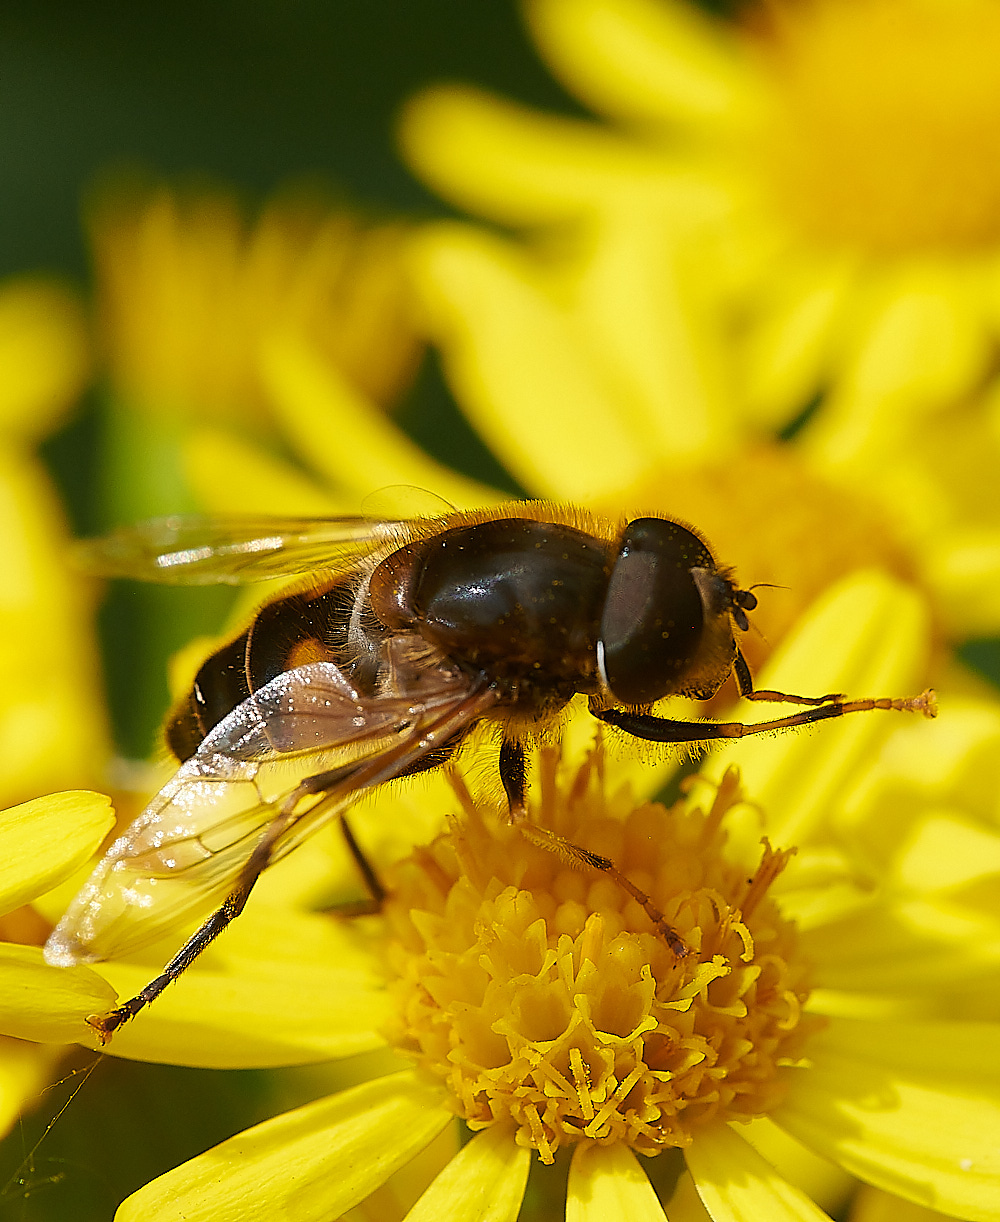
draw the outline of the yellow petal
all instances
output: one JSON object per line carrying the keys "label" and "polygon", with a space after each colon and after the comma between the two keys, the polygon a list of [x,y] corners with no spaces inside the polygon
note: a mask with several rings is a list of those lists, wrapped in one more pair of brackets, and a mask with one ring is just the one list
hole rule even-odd
{"label": "yellow petal", "polygon": [[742,125],[748,119],[755,100],[750,75],[740,61],[735,40],[727,40],[722,31],[692,5],[663,0],[534,0],[527,8],[533,31],[548,59],[567,83],[595,108],[641,124],[671,127],[678,122],[708,127]]}
{"label": "yellow petal", "polygon": [[[841,691],[851,698],[917,695],[923,686],[929,621],[924,603],[914,591],[878,572],[868,571],[849,576],[830,589],[813,605],[755,681],[755,687],[812,696]],[[856,781],[862,763],[875,752],[894,727],[893,719],[910,714],[875,711],[857,713],[815,727],[747,738],[716,753],[706,764],[705,773],[718,779],[729,764],[739,765],[746,793],[766,811],[769,832],[783,843],[801,843],[816,833],[846,789]],[[750,724],[789,712],[790,706],[741,701],[733,717]]]}
{"label": "yellow petal", "polygon": [[348,511],[348,506],[333,495],[332,491],[321,488],[300,471],[246,439],[219,429],[204,428],[192,430],[183,441],[183,455],[187,479],[202,509],[211,513],[298,515],[328,516]]}
{"label": "yellow petal", "polygon": [[863,1184],[853,1202],[849,1217],[849,1222],[946,1222],[946,1215],[873,1188]]}
{"label": "yellow petal", "polygon": [[669,1222],[713,1222],[699,1196],[689,1173],[685,1169],[678,1178],[673,1192],[667,1204]]}
{"label": "yellow petal", "polygon": [[891,454],[893,445],[914,425],[913,415],[950,403],[969,390],[984,371],[991,350],[973,287],[951,263],[914,262],[893,269],[873,292],[874,301],[866,312],[862,303],[857,308],[865,323],[859,328],[855,351],[843,371],[837,388],[802,439],[808,451],[823,468],[835,470],[847,468],[869,453],[876,457]]}
{"label": "yellow petal", "polygon": [[428,457],[414,442],[410,441],[384,413],[355,389],[300,338],[287,335],[273,337],[264,350],[261,369],[276,411],[292,444],[298,448],[304,460],[334,481],[334,485],[362,495],[393,485],[411,485],[431,491],[459,509],[496,501],[497,493],[461,476]]}
{"label": "yellow petal", "polygon": [[665,1222],[665,1215],[661,1204],[634,1154],[624,1145],[599,1146],[595,1144],[581,1144],[576,1146],[571,1163],[567,1189],[566,1222],[606,1222],[610,1219],[626,1219],[630,1222]]}
{"label": "yellow petal", "polygon": [[785,1071],[790,1092],[771,1117],[805,1144],[870,1183],[925,1206],[975,1222],[994,1222],[1000,1189],[1000,1029],[995,1023],[935,1023],[865,1022],[836,1018],[809,1042],[810,1067]]}
{"label": "yellow petal", "polygon": [[146,1185],[121,1205],[114,1222],[266,1222],[328,1222],[352,1208],[427,1144],[454,1119],[441,1103],[442,1093],[408,1072],[382,1078],[310,1104],[249,1129]]}
{"label": "yellow petal", "polygon": [[921,894],[959,887],[972,882],[1000,876],[1000,836],[971,819],[951,812],[932,811],[916,821],[911,834],[899,850],[894,866],[895,879],[903,889]]}
{"label": "yellow petal", "polygon": [[5,371],[0,386],[0,432],[26,439],[37,439],[53,429],[63,412],[79,394],[89,371],[88,341],[82,309],[75,296],[65,286],[38,278],[7,282],[0,290],[0,367]]}
{"label": "yellow petal", "polygon": [[[178,986],[169,990],[136,1020],[116,1033],[107,1051],[129,1059],[206,1068],[258,1068],[302,1064],[333,1057],[350,1056],[385,1045],[377,1031],[391,1013],[384,991],[360,988],[350,976],[327,971],[316,982],[303,973],[291,973],[265,982],[250,974],[235,976],[201,970],[188,971]],[[131,965],[102,965],[101,972],[123,999],[135,996],[157,972]]]}
{"label": "yellow petal", "polygon": [[3,541],[3,580],[0,589],[0,672],[4,680],[0,695],[0,803],[5,804],[42,791],[86,785],[99,775],[107,753],[94,645],[90,632],[92,598],[88,589],[66,571],[65,559],[68,537],[56,496],[43,469],[31,456],[12,447],[0,447],[0,537]]}
{"label": "yellow petal", "polygon": [[472,88],[460,86],[435,86],[411,98],[401,118],[400,137],[408,162],[440,193],[469,210],[509,224],[535,224],[573,219],[591,210],[597,203],[621,191],[623,177],[653,174],[656,164],[650,156],[618,140],[592,125],[542,114]]}
{"label": "yellow petal", "polygon": [[459,1127],[454,1125],[448,1127],[427,1146],[371,1193],[358,1205],[343,1216],[343,1222],[400,1222],[414,1203],[430,1186],[435,1178],[459,1152],[461,1145]]}
{"label": "yellow petal", "polygon": [[415,269],[433,333],[442,346],[445,367],[462,408],[491,448],[526,489],[535,495],[583,501],[614,492],[639,481],[652,462],[624,404],[603,387],[587,347],[563,313],[541,293],[523,261],[503,242],[458,225],[442,225],[427,229],[415,245]]}
{"label": "yellow petal", "polygon": [[819,262],[805,256],[783,269],[770,286],[764,284],[757,308],[759,318],[749,332],[743,355],[746,404],[756,424],[779,430],[811,400],[830,371],[838,333],[852,304],[858,269],[853,259],[829,257]]}
{"label": "yellow petal", "polygon": [[691,1145],[685,1151],[685,1160],[699,1194],[714,1222],[758,1222],[762,1218],[772,1222],[826,1222],[828,1216],[804,1193],[790,1184],[747,1142],[725,1123],[717,1123],[695,1132]]}
{"label": "yellow petal", "polygon": [[838,1166],[803,1146],[766,1116],[761,1116],[735,1129],[784,1180],[803,1192],[822,1209],[834,1216],[842,1215],[856,1185],[856,1181]]}
{"label": "yellow petal", "polygon": [[515,1222],[523,1199],[531,1157],[531,1151],[515,1144],[511,1130],[501,1124],[495,1124],[475,1136],[442,1171],[406,1216],[406,1222],[435,1222],[447,1218],[449,1222]]}
{"label": "yellow petal", "polygon": [[941,907],[924,904],[900,904],[886,906],[873,902],[854,911],[802,931],[802,953],[815,964],[815,981],[820,988],[884,998],[897,994],[913,998],[924,1006],[930,1005],[934,994],[958,980],[981,977],[985,970],[996,970],[996,947],[982,944],[983,924],[954,917],[949,921]]}
{"label": "yellow petal", "polygon": [[[131,1059],[218,1068],[290,1065],[350,1055],[385,1046],[379,1031],[389,1016],[389,1000],[376,959],[365,943],[366,928],[359,923],[339,923],[326,917],[257,903],[240,917],[199,961],[146,1010],[116,1033],[108,1051]],[[133,996],[154,977],[174,947],[147,963],[106,963],[96,969],[113,984],[121,999]]]}
{"label": "yellow petal", "polygon": [[[661,466],[704,459],[722,460],[740,435],[740,423],[726,376],[727,354],[716,324],[717,304],[708,300],[701,278],[705,271],[702,251],[696,251],[675,212],[676,197],[665,197],[658,184],[649,190],[632,183],[600,219],[592,246],[571,279],[570,315],[589,352],[601,355],[593,364],[603,372],[628,411],[634,433],[657,456]],[[704,225],[706,212],[719,210],[705,188],[698,224]]]}
{"label": "yellow petal", "polygon": [[926,543],[924,561],[926,578],[939,597],[945,614],[955,633],[964,636],[990,636],[1000,631],[1000,528],[993,526],[954,526]]}
{"label": "yellow petal", "polygon": [[[850,820],[841,820],[841,826],[849,826],[853,835],[866,829],[890,803],[896,808],[906,803],[913,814],[912,793],[918,791],[923,805],[952,806],[990,823],[1000,814],[1000,705],[994,701],[948,693],[941,697],[947,702],[947,715],[932,722],[922,719],[908,719],[898,723],[859,793],[851,799]],[[898,831],[893,831],[891,848],[896,846]]]}
{"label": "yellow petal", "polygon": [[45,1043],[81,1042],[94,1047],[96,1040],[86,1022],[88,1016],[111,1008],[115,1002],[114,989],[92,970],[86,967],[54,968],[44,963],[41,948],[0,943],[0,1034]]}
{"label": "yellow petal", "polygon": [[20,1115],[51,1080],[53,1070],[65,1051],[61,1046],[38,1044],[6,1037],[0,1037],[0,1134],[6,1134]]}
{"label": "yellow petal", "polygon": [[0,914],[7,913],[56,886],[85,864],[94,854],[114,824],[114,815],[109,798],[97,793],[74,791],[41,797],[0,813]]}

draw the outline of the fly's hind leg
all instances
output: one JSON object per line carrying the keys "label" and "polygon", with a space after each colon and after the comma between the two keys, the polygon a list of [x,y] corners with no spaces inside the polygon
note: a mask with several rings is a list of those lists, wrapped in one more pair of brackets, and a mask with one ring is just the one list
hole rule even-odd
{"label": "fly's hind leg", "polygon": [[324,793],[343,783],[358,766],[345,765],[305,779],[285,798],[263,836],[251,853],[241,871],[235,886],[218,909],[206,919],[159,974],[135,996],[107,1013],[88,1016],[87,1022],[96,1031],[103,1046],[118,1028],[152,1002],[193,963],[242,912],[259,877],[270,864],[280,839],[301,816],[297,809],[301,798],[320,794],[319,808]]}
{"label": "fly's hind leg", "polygon": [[510,821],[529,842],[553,854],[572,866],[594,869],[603,872],[642,907],[658,934],[679,959],[692,953],[679,932],[670,924],[648,896],[631,882],[610,859],[585,848],[529,821],[526,804],[527,783],[524,750],[520,741],[504,739],[501,746],[499,765],[501,780],[508,799]]}
{"label": "fly's hind leg", "polygon": [[[365,886],[367,898],[334,905],[328,910],[338,916],[351,917],[379,914],[386,898],[386,890],[355,836],[346,817],[341,817],[340,826],[345,843]],[[460,745],[467,731],[462,730],[440,746],[428,752],[413,764],[400,772],[399,777],[415,775],[446,763]]]}
{"label": "fly's hind leg", "polygon": [[375,870],[359,844],[346,817],[342,817],[339,825],[347,848],[363,881],[368,896],[361,899],[333,905],[329,911],[339,916],[350,917],[374,915],[380,912],[386,896],[386,892]]}
{"label": "fly's hind leg", "polygon": [[156,999],[168,985],[177,979],[198,957],[242,912],[256,882],[269,863],[276,842],[294,817],[289,815],[274,821],[243,867],[237,884],[219,908],[209,916],[159,974],[135,996],[109,1012],[88,1017],[87,1022],[96,1031],[102,1046],[119,1027]]}
{"label": "fly's hind leg", "polygon": [[135,996],[107,1013],[89,1016],[86,1021],[97,1033],[103,1046],[118,1028],[152,1002],[193,963],[242,912],[259,877],[270,864],[280,839],[300,817],[298,806],[302,798],[320,794],[320,807],[325,792],[343,784],[359,766],[351,763],[305,779],[283,801],[266,832],[254,849],[240,872],[236,885],[219,908],[208,917],[158,975]]}
{"label": "fly's hind leg", "polygon": [[[441,710],[412,726],[410,733],[390,749],[375,752],[354,762],[307,777],[282,797],[262,806],[274,812],[266,831],[250,853],[225,901],[195,932],[169,964],[140,993],[108,1013],[90,1016],[87,1020],[104,1044],[115,1030],[158,997],[171,982],[177,979],[243,910],[260,873],[296,844],[291,833],[298,829],[302,838],[345,809],[360,793],[438,762],[438,752],[450,753],[470,727],[496,703],[496,690],[491,687],[473,687],[457,701],[444,704]],[[311,797],[317,800],[302,810],[302,803]]]}

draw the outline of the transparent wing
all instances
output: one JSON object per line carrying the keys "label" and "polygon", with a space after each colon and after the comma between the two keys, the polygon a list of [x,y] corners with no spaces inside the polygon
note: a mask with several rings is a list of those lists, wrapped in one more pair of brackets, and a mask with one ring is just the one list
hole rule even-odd
{"label": "transparent wing", "polygon": [[78,565],[93,574],[172,584],[233,584],[295,575],[319,569],[338,569],[388,543],[402,544],[410,536],[410,525],[403,521],[374,521],[365,517],[312,518],[196,516],[171,516],[142,522],[77,544],[74,553]]}
{"label": "transparent wing", "polygon": [[[320,827],[339,815],[362,791],[400,775],[484,714],[497,699],[492,689],[476,689],[467,677],[446,668],[431,668],[407,697],[361,697],[336,665],[317,662],[277,677],[223,720],[127,830],[110,847],[50,937],[45,949],[47,962],[63,966],[125,955],[165,935],[182,922],[208,915],[232,889],[256,849],[279,818],[283,830],[270,847],[270,865]],[[333,775],[319,792],[297,793],[302,779],[329,770]]]}

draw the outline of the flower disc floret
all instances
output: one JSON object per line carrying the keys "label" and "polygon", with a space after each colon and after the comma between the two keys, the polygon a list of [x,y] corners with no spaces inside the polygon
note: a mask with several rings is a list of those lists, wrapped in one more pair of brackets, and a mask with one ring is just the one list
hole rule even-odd
{"label": "flower disc floret", "polygon": [[503,1119],[515,1122],[518,1140],[551,1163],[559,1146],[572,1143],[625,1144],[647,1155],[690,1144],[692,1130],[715,1119],[747,1119],[767,1112],[781,1100],[777,1068],[798,1058],[813,1021],[802,1016],[808,970],[797,952],[797,932],[766,892],[790,855],[767,845],[751,868],[728,855],[722,816],[740,800],[736,774],[727,774],[709,810],[685,800],[669,809],[651,802],[632,810],[627,791],[606,797],[598,751],[567,786],[560,783],[555,754],[542,753],[539,824],[614,861],[631,883],[647,896],[690,950],[678,956],[619,881],[597,870],[581,870],[485,812],[458,786],[465,815],[460,825],[397,867],[388,915],[394,931],[397,1015],[392,1040],[450,1086],[455,1108],[473,1130]]}

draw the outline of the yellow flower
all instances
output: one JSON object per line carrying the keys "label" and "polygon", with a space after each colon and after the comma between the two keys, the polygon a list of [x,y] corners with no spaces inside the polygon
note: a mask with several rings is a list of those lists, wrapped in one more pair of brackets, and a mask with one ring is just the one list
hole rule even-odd
{"label": "yellow flower", "polygon": [[51,483],[33,452],[35,444],[53,430],[81,390],[89,371],[88,343],[80,304],[65,286],[38,279],[27,279],[0,287],[0,347],[6,379],[0,397],[0,547],[3,577],[0,583],[0,672],[4,676],[0,703],[0,803],[16,802],[48,789],[97,782],[107,754],[106,732],[101,711],[100,684],[91,629],[93,592],[67,568],[68,529]]}
{"label": "yellow flower", "polygon": [[613,878],[589,878],[512,827],[499,834],[467,792],[461,794],[464,816],[459,830],[442,838],[391,873],[387,917],[395,932],[399,977],[391,1041],[447,1085],[459,1112],[474,1132],[498,1123],[516,1131],[518,1144],[535,1149],[548,1165],[563,1144],[625,1145],[648,1155],[691,1143],[693,1131],[717,1119],[745,1119],[771,1111],[780,1093],[778,1066],[799,1061],[811,1028],[800,1012],[810,990],[794,927],[782,919],[767,893],[792,854],[773,850],[767,840],[755,865],[725,861],[723,821],[737,800],[736,773],[728,772],[710,808],[648,805],[631,810],[631,794],[605,792],[602,753],[597,751],[570,782],[555,783],[556,752],[541,753],[538,798],[543,828],[610,858],[660,909],[672,932],[658,938],[642,905]]}
{"label": "yellow flower", "polygon": [[67,1044],[81,1041],[86,1016],[114,1001],[114,989],[89,968],[55,969],[45,964],[40,943],[49,929],[25,906],[75,874],[87,863],[114,823],[108,799],[92,792],[70,791],[31,801],[0,813],[0,843],[3,847],[0,875],[0,969],[0,1131],[7,1131],[23,1106],[44,1086],[57,1060],[65,1053]]}
{"label": "yellow flower", "polygon": [[269,202],[251,224],[232,195],[222,190],[127,189],[106,188],[89,214],[98,280],[98,310],[103,348],[118,395],[144,411],[221,419],[261,427],[269,412],[260,366],[262,350],[272,335],[294,333],[361,391],[383,404],[391,403],[412,378],[419,351],[410,320],[405,280],[399,253],[404,234],[401,225],[364,226],[345,211],[332,208],[312,192],[287,193]]}
{"label": "yellow flower", "polygon": [[[567,1217],[664,1217],[661,1203],[635,1155],[677,1148],[711,1217],[824,1217],[810,1198],[772,1166],[800,1141],[854,1176],[913,1201],[973,1219],[992,1219],[1000,1179],[994,1137],[1000,1117],[997,1022],[954,1022],[940,1006],[946,983],[977,981],[994,968],[965,940],[920,924],[900,894],[874,881],[815,828],[832,827],[895,723],[873,713],[813,734],[784,736],[781,782],[769,786],[775,816],[739,799],[735,777],[698,782],[690,798],[669,809],[634,796],[653,787],[655,771],[617,760],[614,741],[576,765],[543,751],[531,798],[536,823],[612,856],[693,953],[681,957],[652,929],[646,912],[613,877],[575,871],[498,820],[494,802],[478,802],[455,780],[461,819],[390,872],[394,983],[380,990],[382,921],[373,919],[332,930],[313,945],[321,961],[286,943],[302,980],[337,998],[341,1016],[334,1036],[374,1050],[382,1032],[419,1067],[383,1058],[364,1081],[259,1125],[153,1181],[122,1205],[116,1219],[328,1219],[368,1202],[366,1216],[400,1217],[428,1184],[410,1219],[478,1217],[487,1199],[496,1219],[517,1217],[534,1149],[545,1163],[570,1146]],[[795,677],[799,656],[819,634],[829,645],[819,661],[820,684],[840,686],[871,670],[911,683],[924,665],[927,620],[918,596],[881,576],[854,579],[804,623],[805,643],[791,636],[764,679],[778,686]],[[239,999],[241,971],[253,979],[262,1013],[238,1009],[228,1050],[236,1058],[252,1028],[278,1062],[314,1019],[301,990],[285,993],[260,924],[234,949],[244,917],[209,953]],[[157,1025],[191,1056],[210,1032],[220,1049],[225,1016],[180,999],[198,984],[199,965],[116,1039],[143,1042]],[[925,775],[938,783],[947,757],[932,734],[923,744]],[[647,1165],[662,1197],[677,1169],[662,1152]],[[380,801],[379,819],[390,826],[404,813],[405,792]],[[416,1188],[401,1169],[424,1150],[436,1151]],[[476,1134],[457,1154],[450,1143],[456,1111]],[[855,907],[851,941],[828,935],[851,905]],[[870,963],[892,964],[888,1007]],[[852,807],[855,829],[877,838],[877,807],[861,821]],[[793,858],[791,840],[771,827],[804,829],[804,849]],[[916,779],[911,800],[933,807],[933,786]],[[727,761],[752,764],[742,742],[724,753]],[[841,1199],[850,1181],[830,1180]],[[698,1215],[680,1205],[672,1218]]]}
{"label": "yellow flower", "polygon": [[[306,193],[287,193],[271,201],[251,224],[228,192],[108,189],[91,209],[90,226],[98,278],[98,311],[102,358],[111,374],[112,412],[111,495],[121,503],[120,484],[135,489],[130,504],[119,507],[125,519],[184,508],[193,485],[200,509],[228,512],[330,514],[353,509],[372,489],[405,481],[465,500],[472,485],[427,458],[383,414],[413,379],[421,348],[404,254],[408,232],[399,224],[368,225]],[[367,470],[362,492],[323,485],[315,480],[349,455]],[[277,431],[299,465],[282,462],[259,441]]]}
{"label": "yellow flower", "polygon": [[[739,460],[746,443],[784,429],[820,398],[797,440],[797,455],[813,478],[834,481],[880,506],[958,634],[994,632],[1000,623],[1000,501],[991,493],[1000,456],[992,369],[997,353],[1000,187],[994,153],[1000,121],[994,66],[1000,46],[1000,21],[990,0],[948,5],[919,0],[815,0],[751,10],[744,29],[716,24],[678,0],[532,0],[525,8],[540,49],[567,86],[608,118],[603,125],[536,114],[469,89],[440,86],[415,99],[404,118],[403,143],[411,161],[437,189],[467,208],[529,234],[520,244],[453,226],[428,231],[418,263],[431,334],[440,342],[463,408],[529,491],[578,498],[660,487],[665,500],[677,466]],[[542,455],[561,454],[558,473]],[[545,445],[526,445],[542,428]]]}
{"label": "yellow flower", "polygon": [[[35,276],[0,285],[0,358],[4,372],[0,401],[0,804],[7,807],[41,791],[97,784],[109,753],[92,627],[93,592],[66,568],[68,530],[52,484],[35,454],[35,446],[59,425],[86,383],[90,366],[89,343],[80,303],[65,285]],[[0,956],[2,988],[0,1018],[0,1131],[7,1131],[23,1106],[44,1086],[65,1045],[80,1036],[79,1020],[109,996],[109,987],[89,971],[62,976],[42,963],[40,944],[49,930],[27,904],[87,862],[112,824],[106,798],[74,792],[19,805],[0,814]]]}

